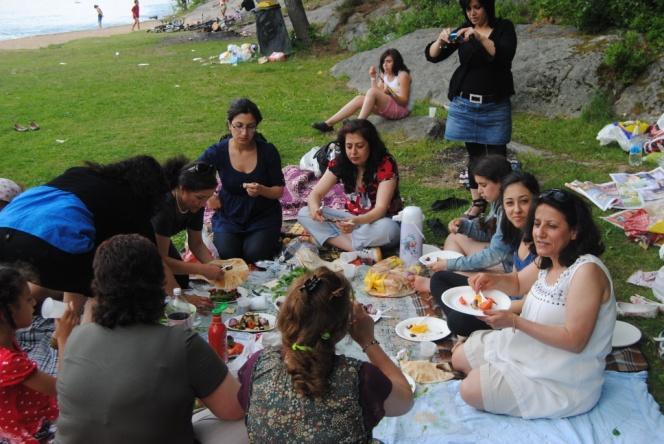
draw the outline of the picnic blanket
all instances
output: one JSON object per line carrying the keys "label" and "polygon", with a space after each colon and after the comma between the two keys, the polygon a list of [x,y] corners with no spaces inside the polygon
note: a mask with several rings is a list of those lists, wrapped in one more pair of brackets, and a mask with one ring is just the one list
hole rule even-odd
{"label": "picnic blanket", "polygon": [[418,387],[415,405],[409,413],[400,417],[383,419],[373,431],[374,437],[386,443],[456,443],[528,444],[537,443],[614,443],[659,442],[664,434],[664,418],[659,411],[659,407],[647,390],[647,372],[629,373],[605,372],[606,377],[601,398],[597,406],[588,413],[565,419],[545,419],[527,420],[482,412],[467,405],[459,395],[460,380]]}
{"label": "picnic blanket", "polygon": [[[306,201],[308,196],[318,181],[313,171],[301,169],[297,166],[293,165],[289,165],[282,169],[285,181],[284,193],[280,200],[282,207],[283,220],[293,220],[297,218],[297,214],[300,208],[306,206]],[[323,204],[328,207],[336,209],[343,209],[345,205],[345,198],[342,185],[337,183],[323,200]]]}
{"label": "picnic blanket", "polygon": [[55,329],[54,320],[42,318],[38,313],[33,318],[31,326],[27,328],[17,330],[16,338],[20,348],[27,353],[30,359],[36,362],[38,369],[50,375],[55,376],[57,369],[57,351],[51,347],[51,338]]}

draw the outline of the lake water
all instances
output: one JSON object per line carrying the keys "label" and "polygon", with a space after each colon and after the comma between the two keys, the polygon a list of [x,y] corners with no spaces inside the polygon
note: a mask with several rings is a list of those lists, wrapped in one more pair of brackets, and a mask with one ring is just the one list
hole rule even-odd
{"label": "lake water", "polygon": [[[95,29],[97,25],[97,14],[92,5],[98,4],[104,13],[103,23],[104,27],[132,24],[131,11],[133,0],[98,0],[97,2],[89,0],[0,0],[0,40],[12,39],[46,34]],[[141,20],[147,20],[151,15],[161,17],[174,13],[178,0],[140,0],[140,12]]]}

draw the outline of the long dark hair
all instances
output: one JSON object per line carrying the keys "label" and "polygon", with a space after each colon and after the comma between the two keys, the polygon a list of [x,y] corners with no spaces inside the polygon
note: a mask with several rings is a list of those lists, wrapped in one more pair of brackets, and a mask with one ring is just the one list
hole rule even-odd
{"label": "long dark hair", "polygon": [[389,154],[385,145],[378,133],[374,125],[369,121],[365,119],[353,119],[345,122],[338,134],[337,139],[337,143],[341,148],[340,152],[335,159],[335,163],[332,169],[333,173],[342,181],[346,193],[355,193],[357,176],[357,169],[348,158],[345,148],[345,142],[347,134],[360,134],[367,142],[370,149],[370,154],[365,166],[364,174],[362,180],[366,188],[371,184],[379,166],[385,156]]}
{"label": "long dark hair", "polygon": [[[599,230],[594,222],[589,206],[579,197],[565,190],[553,189],[546,191],[539,195],[537,202],[531,208],[528,219],[527,229],[524,235],[524,241],[531,243],[530,250],[533,254],[537,254],[535,245],[533,241],[533,231],[535,212],[538,207],[545,204],[550,206],[560,212],[564,217],[571,230],[576,231],[576,236],[560,251],[558,259],[561,265],[568,267],[574,263],[581,255],[588,254],[598,256],[603,253],[604,247]],[[539,268],[546,269],[552,267],[552,259],[540,256]]]}
{"label": "long dark hair", "polygon": [[19,269],[6,265],[0,265],[0,319],[5,321],[13,331],[16,327],[11,308],[17,305],[20,296],[28,282],[25,274]]}
{"label": "long dark hair", "polygon": [[[487,20],[490,27],[494,27],[496,23],[497,19],[495,12],[495,0],[478,0],[478,3],[483,7],[485,11],[487,16]],[[466,13],[466,11],[470,6],[472,0],[458,0],[464,14],[465,22],[461,27],[471,27],[473,26]]]}
{"label": "long dark hair", "polygon": [[183,156],[177,156],[165,161],[163,169],[171,191],[179,186],[185,190],[194,192],[204,190],[215,189],[217,185],[216,176],[216,171],[213,165],[202,161],[189,162],[187,158]]}
{"label": "long dark hair", "polygon": [[[500,200],[502,204],[505,191],[510,185],[517,184],[522,184],[532,195],[531,206],[533,205],[539,194],[540,190],[539,184],[535,176],[527,172],[516,171],[507,175],[503,180],[501,186],[501,193]],[[503,214],[500,227],[502,232],[504,242],[517,249],[524,235],[523,231],[512,224],[504,213]]]}
{"label": "long dark hair", "polygon": [[[279,313],[277,324],[282,334],[282,353],[288,358],[284,360],[288,372],[291,376],[295,390],[304,395],[318,397],[325,395],[329,387],[329,377],[334,367],[335,357],[335,344],[346,335],[352,307],[352,289],[350,284],[343,276],[323,266],[302,276],[291,285],[288,296]],[[293,343],[306,349],[293,347]]]}
{"label": "long dark hair", "polygon": [[93,311],[93,320],[98,324],[108,328],[138,324],[156,324],[163,315],[163,305],[165,294],[162,287],[165,279],[161,257],[155,245],[145,238],[137,234],[115,235],[98,246],[93,262],[94,277],[91,287],[98,302]]}
{"label": "long dark hair", "polygon": [[91,162],[86,162],[87,167],[98,174],[113,180],[118,180],[127,184],[131,192],[134,199],[141,202],[142,207],[153,213],[162,199],[164,194],[169,190],[167,181],[161,166],[152,156],[140,155],[117,162],[104,165]]}
{"label": "long dark hair", "polygon": [[410,71],[405,64],[402,56],[398,50],[394,48],[386,49],[380,57],[380,65],[379,70],[382,74],[383,70],[383,65],[384,61],[387,56],[391,56],[393,60],[393,73],[396,77],[400,71],[404,71],[410,73]]}

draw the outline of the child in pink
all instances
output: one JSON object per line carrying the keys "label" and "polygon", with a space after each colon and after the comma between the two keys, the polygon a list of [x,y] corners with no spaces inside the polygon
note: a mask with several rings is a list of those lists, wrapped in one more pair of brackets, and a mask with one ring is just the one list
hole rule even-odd
{"label": "child in pink", "polygon": [[[17,443],[39,444],[54,436],[50,429],[58,414],[56,399],[55,378],[37,369],[37,364],[29,359],[27,353],[20,350],[15,338],[16,329],[30,327],[32,320],[32,315],[36,304],[24,275],[16,269],[0,264],[0,444]],[[68,308],[63,316],[62,320],[56,323],[55,333],[60,353],[64,350],[65,343],[72,329],[78,322],[77,316]]]}

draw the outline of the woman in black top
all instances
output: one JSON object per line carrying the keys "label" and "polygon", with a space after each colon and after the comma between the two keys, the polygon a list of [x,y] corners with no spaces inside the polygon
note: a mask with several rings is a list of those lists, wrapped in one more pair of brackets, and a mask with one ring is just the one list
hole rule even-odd
{"label": "woman in black top", "polygon": [[[183,157],[177,157],[167,161],[163,166],[170,189],[157,213],[152,219],[158,250],[167,267],[167,279],[174,277],[180,287],[184,288],[188,286],[189,274],[200,274],[211,280],[223,280],[223,271],[217,266],[209,264],[214,258],[204,243],[202,235],[204,209],[208,200],[213,194],[217,185],[215,168],[211,164],[198,161],[190,163]],[[179,233],[186,229],[188,248],[200,263],[192,263],[184,262],[176,248],[171,241],[171,237]]]}
{"label": "woman in black top", "polygon": [[448,97],[451,102],[449,109],[445,135],[446,139],[465,141],[469,156],[468,173],[473,205],[465,214],[469,217],[477,217],[486,204],[480,197],[472,173],[473,168],[479,157],[490,154],[506,155],[506,145],[511,138],[511,108],[510,97],[514,92],[511,64],[515,54],[517,42],[514,26],[510,21],[495,17],[495,0],[459,0],[466,19],[463,25],[453,31],[449,28],[443,29],[438,38],[427,46],[425,52],[427,60],[436,63],[446,59],[458,49],[460,65],[454,73],[449,85]]}

